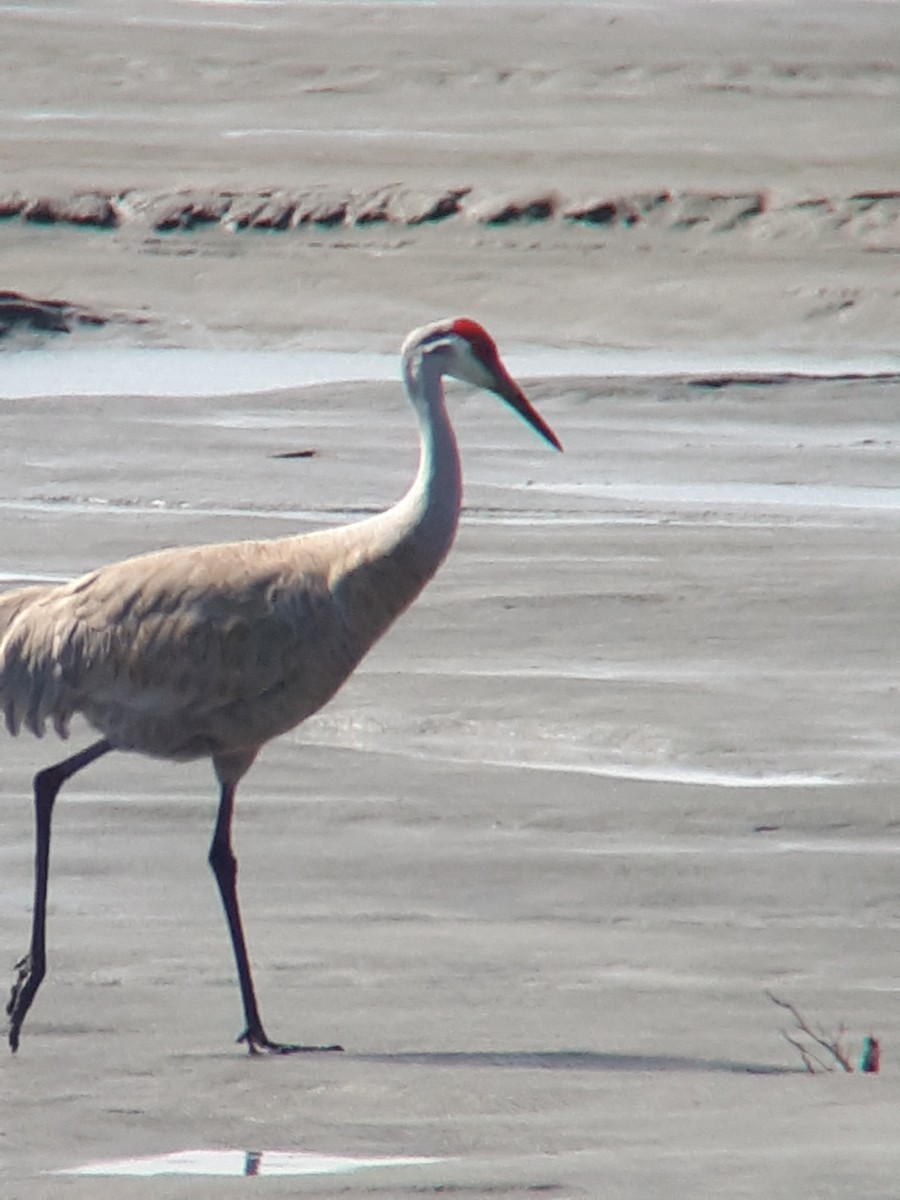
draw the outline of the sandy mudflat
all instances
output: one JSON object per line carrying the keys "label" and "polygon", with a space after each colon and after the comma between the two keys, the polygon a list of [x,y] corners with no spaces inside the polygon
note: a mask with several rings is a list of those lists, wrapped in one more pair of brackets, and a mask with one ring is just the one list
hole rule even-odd
{"label": "sandy mudflat", "polygon": [[[68,348],[395,349],[408,327],[455,310],[483,319],[503,345],[626,349],[821,364],[819,379],[786,373],[532,378],[526,388],[567,446],[554,456],[488,398],[455,390],[468,504],[456,549],[436,581],[325,712],[267,749],[243,786],[237,825],[243,901],[264,1016],[274,1037],[345,1044],[345,1055],[249,1061],[230,1043],[241,1022],[227,938],[205,859],[215,805],[210,769],[111,757],[74,781],[58,807],[51,901],[51,970],[14,1058],[0,1059],[0,1198],[235,1196],[243,1185],[208,1176],[102,1179],[45,1172],[186,1150],[233,1150],[259,1175],[286,1166],[273,1152],[441,1161],[265,1179],[266,1195],[847,1198],[896,1195],[900,1090],[900,821],[896,630],[900,551],[898,322],[900,7],[892,3],[531,6],[76,3],[2,10],[0,287],[80,305],[110,320],[54,336],[19,325],[1,345],[59,359],[62,393]],[[99,562],[166,545],[265,536],[350,519],[396,499],[414,470],[413,424],[398,385],[372,381],[223,396],[3,400],[0,566],[4,583],[69,577]],[[26,944],[31,896],[31,774],[63,753],[52,741],[6,740],[0,787],[0,945],[8,972]],[[763,989],[788,997],[857,1053],[866,1033],[882,1039],[880,1076],[807,1075]],[[884,379],[851,378],[827,364],[877,362]]]}

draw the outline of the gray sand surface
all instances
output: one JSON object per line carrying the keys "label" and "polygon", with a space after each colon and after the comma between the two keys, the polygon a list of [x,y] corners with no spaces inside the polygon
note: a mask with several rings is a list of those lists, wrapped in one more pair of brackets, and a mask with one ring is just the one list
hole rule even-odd
{"label": "gray sand surface", "polygon": [[[489,397],[452,388],[467,485],[459,542],[438,577],[327,710],[267,748],[241,788],[236,829],[244,910],[264,1018],[274,1038],[344,1043],[345,1054],[249,1060],[232,1043],[241,1015],[226,932],[205,858],[216,804],[211,770],[111,755],[68,786],[56,811],[48,974],[15,1057],[0,1057],[0,1197],[217,1197],[263,1186],[267,1195],[877,1198],[898,1190],[900,911],[896,601],[900,572],[898,379],[721,377],[526,379],[524,384],[567,448],[555,456]],[[896,196],[899,7],[893,3],[531,6],[82,3],[5,9],[0,157],[10,194],[56,199],[89,189],[116,198],[329,190],[353,198],[341,223],[262,231],[213,222],[165,233],[139,204],[105,230],[14,214],[0,222],[3,288],[71,301],[122,319],[53,338],[20,328],[5,343],[14,352],[65,356],[69,345],[394,350],[409,327],[455,310],[481,318],[503,343],[857,357],[897,354],[899,211]],[[57,397],[2,401],[0,578],[6,583],[67,578],[102,562],[162,546],[272,535],[349,520],[396,500],[415,469],[414,425],[399,385],[374,381],[205,398]],[[31,775],[67,751],[29,737],[5,740],[0,805],[0,944],[8,973],[27,942],[32,882]],[[239,1151],[264,1175],[269,1151],[440,1161],[240,1183],[206,1176],[100,1179],[49,1173],[110,1160],[215,1149]],[[865,1034],[882,1041],[882,1074],[807,1074],[765,989],[790,1000],[857,1057]],[[389,184],[425,191],[471,188],[460,211],[438,222],[356,221],[354,204]],[[618,201],[609,224],[570,220],[566,205]],[[756,216],[722,220],[722,198],[766,195]],[[547,213],[485,219],[513,199],[520,209],[553,192]],[[664,189],[671,199],[628,220],[640,197]]]}

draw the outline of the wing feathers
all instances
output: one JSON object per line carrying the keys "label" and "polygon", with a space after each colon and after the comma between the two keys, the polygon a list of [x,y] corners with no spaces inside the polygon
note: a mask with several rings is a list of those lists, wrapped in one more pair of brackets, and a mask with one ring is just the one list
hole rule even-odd
{"label": "wing feathers", "polygon": [[105,733],[103,713],[146,715],[177,722],[179,713],[196,724],[207,714],[276,691],[299,672],[334,672],[334,690],[353,664],[343,662],[341,630],[334,623],[339,619],[327,585],[327,574],[307,554],[305,562],[291,561],[286,540],[279,549],[277,543],[251,543],[165,552],[119,563],[62,586],[29,588],[0,597],[0,697],[8,730],[16,735],[23,726],[42,737],[48,718],[61,736],[66,736],[73,711],[81,711]]}

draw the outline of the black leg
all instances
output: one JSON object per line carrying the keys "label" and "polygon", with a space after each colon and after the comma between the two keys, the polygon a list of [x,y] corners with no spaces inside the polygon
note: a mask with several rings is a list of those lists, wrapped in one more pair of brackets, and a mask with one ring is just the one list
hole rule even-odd
{"label": "black leg", "polygon": [[17,975],[6,1010],[10,1019],[8,1038],[12,1052],[17,1050],[22,1025],[46,972],[46,946],[45,933],[52,809],[60,787],[74,774],[91,763],[111,749],[107,741],[101,740],[76,755],[37,774],[34,780],[35,823],[36,839],[34,904],[31,943],[28,954],[17,963]]}
{"label": "black leg", "polygon": [[337,1045],[321,1046],[309,1046],[271,1042],[265,1033],[259,1013],[237,896],[237,862],[231,846],[231,829],[236,785],[229,782],[222,782],[220,804],[209,856],[209,862],[215,876],[229,928],[238,975],[246,1023],[246,1028],[237,1040],[247,1043],[251,1055],[264,1050],[271,1053],[284,1054],[319,1051],[339,1051],[343,1048]]}

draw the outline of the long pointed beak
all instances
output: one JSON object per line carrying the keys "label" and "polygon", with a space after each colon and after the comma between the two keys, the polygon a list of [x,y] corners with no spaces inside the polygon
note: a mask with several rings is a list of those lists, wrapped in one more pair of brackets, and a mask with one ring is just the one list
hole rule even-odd
{"label": "long pointed beak", "polygon": [[563,447],[557,436],[533,406],[517,383],[512,378],[499,361],[495,367],[497,379],[493,390],[541,436],[555,449],[562,451]]}

